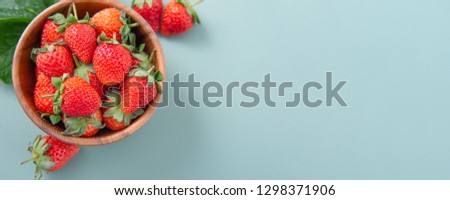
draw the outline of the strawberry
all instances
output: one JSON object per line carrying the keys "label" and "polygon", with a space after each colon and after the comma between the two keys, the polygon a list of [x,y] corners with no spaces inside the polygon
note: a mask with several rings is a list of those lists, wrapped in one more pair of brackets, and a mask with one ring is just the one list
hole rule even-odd
{"label": "strawberry", "polygon": [[[110,86],[116,85],[124,80],[125,75],[130,69],[132,64],[132,60],[131,55],[128,49],[121,45],[117,41],[113,39],[113,40],[99,44],[95,50],[93,60],[94,69],[97,76],[101,83],[105,85]],[[103,40],[107,40],[105,34],[103,34],[98,38],[103,38]]]}
{"label": "strawberry", "polygon": [[98,79],[93,68],[92,64],[89,64],[89,65],[78,61],[78,58],[75,56],[73,56],[73,58],[75,62],[76,67],[74,71],[74,75],[83,78],[86,82],[90,83],[90,85],[94,87],[94,88],[98,93],[102,99],[106,96],[104,95],[103,90],[103,85]]}
{"label": "strawberry", "polygon": [[123,111],[123,107],[121,99],[120,92],[116,90],[111,90],[113,91],[107,91],[106,94],[108,99],[103,103],[102,108],[103,106],[102,112],[103,110],[103,119],[105,123],[106,127],[112,130],[121,130],[126,127],[130,125],[131,121],[132,120],[138,117],[144,113],[144,109],[138,109],[134,112],[131,114],[125,114]]}
{"label": "strawberry", "polygon": [[63,39],[63,34],[57,31],[58,25],[54,23],[54,20],[48,19],[44,25],[41,38],[41,47],[45,47],[47,45],[45,44],[50,44],[54,43]]}
{"label": "strawberry", "polygon": [[121,34],[120,36],[122,26],[124,26],[124,24],[122,18],[122,14],[118,9],[114,8],[107,8],[95,14],[92,18],[91,22],[94,26],[98,36],[103,32],[105,33],[108,38],[112,38],[115,33],[118,37],[118,41],[121,42]]}
{"label": "strawberry", "polygon": [[[139,88],[139,95],[135,95],[139,97],[139,103],[138,107],[144,107],[148,105],[151,101],[155,99],[158,93],[161,93],[161,88],[160,81],[163,81],[163,74],[159,71],[155,70],[155,66],[153,63],[153,59],[157,52],[154,50],[149,57],[147,54],[142,51],[138,53],[133,53],[133,57],[140,61],[139,67],[132,69],[128,75],[129,77],[127,78],[128,82],[135,86]],[[126,80],[123,87],[126,88],[127,82]]]}
{"label": "strawberry", "polygon": [[68,144],[60,141],[50,136],[37,136],[32,145],[28,150],[32,153],[32,157],[21,164],[31,161],[36,165],[35,179],[39,179],[42,177],[42,173],[54,172],[57,171],[66,165],[79,151],[80,147],[75,145]]}
{"label": "strawberry", "polygon": [[[69,13],[67,19],[64,18],[64,16],[59,16],[59,21],[60,25],[57,30],[58,32],[63,33],[64,40],[67,44],[72,52],[84,63],[91,63],[94,50],[95,50],[97,37],[95,29],[89,24],[90,19],[88,12],[83,20],[78,20],[78,17],[76,7],[73,2],[69,8]],[[73,15],[71,13],[73,9]]]}
{"label": "strawberry", "polygon": [[66,129],[63,133],[65,135],[70,135],[80,137],[80,136],[85,137],[91,137],[95,135],[99,130],[105,127],[102,123],[102,114],[101,110],[97,110],[95,113],[88,117],[77,117],[75,118],[63,116],[62,121],[64,122]]}
{"label": "strawberry", "polygon": [[166,36],[173,36],[181,34],[190,30],[196,23],[200,25],[200,21],[196,12],[193,8],[196,5],[202,2],[204,0],[199,0],[195,3],[191,4],[189,0],[171,0],[167,5],[163,15],[162,23],[161,28],[161,35]]}
{"label": "strawberry", "polygon": [[124,121],[119,122],[111,116],[109,117],[105,117],[105,113],[111,108],[103,108],[102,111],[102,113],[104,117],[104,121],[107,128],[111,130],[116,131],[124,129],[126,126],[124,122]]}
{"label": "strawberry", "polygon": [[36,63],[37,68],[36,70],[43,73],[49,77],[59,77],[66,73],[72,74],[74,69],[74,65],[71,54],[70,50],[66,47],[58,44],[54,44],[50,45],[45,46],[47,47],[33,49],[32,54],[32,58]]}
{"label": "strawberry", "polygon": [[53,95],[56,91],[57,89],[53,86],[50,78],[46,76],[42,73],[41,73],[37,75],[37,80],[34,92],[34,102],[37,109],[40,113],[54,114],[52,101],[53,103],[53,98],[49,97],[46,96],[51,95]]}
{"label": "strawberry", "polygon": [[81,78],[77,76],[69,78],[67,73],[60,78],[52,78],[52,83],[58,90],[55,94],[53,103],[56,115],[57,113],[58,115],[61,111],[70,117],[85,117],[89,116],[98,110],[101,106],[101,99],[97,91],[91,85]]}
{"label": "strawberry", "polygon": [[87,24],[73,24],[67,28],[64,34],[64,39],[72,51],[82,62],[87,63],[91,63],[92,59],[96,46],[96,33],[94,28]]}
{"label": "strawberry", "polygon": [[162,0],[133,0],[132,6],[134,10],[138,13],[150,24],[152,28],[155,32],[159,32],[160,26],[161,17],[163,9],[163,4]]}
{"label": "strawberry", "polygon": [[[61,30],[61,25],[65,24],[67,21],[64,15],[60,13],[56,13],[48,18],[48,19],[44,25],[42,33],[41,42],[41,47],[45,47],[48,44],[52,44],[63,40],[64,38],[63,34]],[[69,14],[71,11],[71,6],[69,9]]]}

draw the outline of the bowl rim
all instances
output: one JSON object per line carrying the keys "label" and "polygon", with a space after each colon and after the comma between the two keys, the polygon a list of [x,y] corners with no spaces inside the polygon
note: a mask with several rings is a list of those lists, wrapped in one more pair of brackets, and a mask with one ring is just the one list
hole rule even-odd
{"label": "bowl rim", "polygon": [[[12,80],[16,96],[22,108],[31,121],[43,131],[47,134],[52,136],[61,141],[82,146],[97,146],[109,144],[123,139],[131,135],[143,126],[153,115],[162,97],[162,93],[157,95],[155,99],[145,110],[144,114],[138,118],[132,121],[130,125],[124,129],[119,131],[109,131],[113,132],[112,134],[90,137],[81,137],[65,136],[59,131],[55,131],[55,127],[46,120],[46,123],[43,123],[35,109],[26,109],[31,107],[35,108],[34,103],[25,102],[25,93],[22,89],[22,84],[19,77],[20,59],[24,53],[24,52],[20,50],[25,48],[26,40],[32,29],[36,28],[39,22],[43,18],[47,18],[58,10],[62,9],[70,5],[73,1],[68,1],[62,0],[47,8],[34,18],[24,31],[17,44],[14,55],[12,67]],[[129,7],[114,0],[107,1],[97,0],[76,0],[76,3],[93,3],[93,2],[105,4],[123,11],[137,23],[138,23],[145,33],[143,41],[146,41],[147,47],[150,43],[156,51],[156,63],[157,69],[163,74],[163,82],[166,82],[166,68],[163,50],[159,41],[158,37],[151,27],[139,14]],[[164,84],[161,84],[162,91],[164,91]],[[91,16],[95,13],[89,13]]]}

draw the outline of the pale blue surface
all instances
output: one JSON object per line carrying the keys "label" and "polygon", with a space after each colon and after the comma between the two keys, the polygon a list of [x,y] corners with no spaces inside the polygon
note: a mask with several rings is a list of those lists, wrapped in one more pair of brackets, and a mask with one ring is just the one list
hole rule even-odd
{"label": "pale blue surface", "polygon": [[[57,173],[46,176],[47,179],[449,179],[450,159],[449,96],[450,74],[450,1],[444,0],[427,1],[379,0],[287,0],[277,1],[207,0],[197,8],[203,24],[181,37],[161,39],[166,57],[169,80],[173,80],[173,74],[180,72],[184,80],[189,73],[196,73],[196,79],[203,82],[213,80],[223,83],[234,81],[262,81],[264,75],[271,72],[276,81],[293,81],[297,92],[306,81],[324,81],[326,71],[333,71],[335,81],[348,80],[341,94],[350,107],[290,108],[270,108],[263,106],[251,109],[239,108],[178,108],[173,105],[157,111],[151,121],[131,137],[111,145],[99,147],[85,147],[69,165]],[[29,156],[25,146],[41,131],[26,117],[18,103],[11,86],[0,84],[0,125],[1,129],[0,150],[0,179],[29,179],[33,177],[33,165],[19,166],[20,162]],[[247,98],[237,94],[234,100],[238,102]],[[181,96],[186,97],[188,92],[182,91]],[[279,98],[278,104],[283,103],[283,98]],[[197,92],[197,99],[201,99],[201,94]]]}

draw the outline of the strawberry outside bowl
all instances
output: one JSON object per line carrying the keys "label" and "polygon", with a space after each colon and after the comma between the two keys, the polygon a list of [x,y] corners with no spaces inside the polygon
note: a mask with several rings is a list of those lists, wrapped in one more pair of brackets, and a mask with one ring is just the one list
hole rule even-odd
{"label": "strawberry outside bowl", "polygon": [[21,37],[17,45],[14,56],[12,73],[14,89],[21,106],[29,118],[42,130],[46,133],[64,142],[84,146],[95,146],[109,144],[120,140],[134,133],[146,123],[151,117],[155,111],[161,98],[161,93],[156,98],[145,110],[144,114],[133,121],[129,126],[122,130],[118,131],[114,131],[107,129],[102,129],[94,136],[89,138],[68,136],[61,134],[65,131],[63,125],[55,126],[50,123],[47,119],[41,118],[34,104],[34,88],[36,80],[35,73],[35,63],[30,59],[30,55],[33,48],[39,47],[42,28],[48,17],[56,13],[67,13],[69,6],[74,2],[76,3],[78,16],[84,16],[87,11],[91,16],[103,9],[113,7],[123,11],[136,22],[140,25],[132,30],[136,33],[138,43],[146,43],[145,51],[150,52],[156,50],[155,66],[157,70],[161,71],[165,82],[166,73],[166,69],[163,52],[160,43],[156,34],[148,23],[137,13],[132,9],[114,0],[63,0],[48,8],[38,15],[27,27]]}

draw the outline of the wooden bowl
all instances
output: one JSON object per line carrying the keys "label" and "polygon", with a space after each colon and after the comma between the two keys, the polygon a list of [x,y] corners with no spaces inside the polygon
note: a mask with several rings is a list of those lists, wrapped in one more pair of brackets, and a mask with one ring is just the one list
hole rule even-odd
{"label": "wooden bowl", "polygon": [[[147,107],[144,114],[135,120],[125,129],[118,131],[112,131],[108,129],[100,130],[96,136],[88,138],[61,135],[64,130],[62,126],[53,126],[47,119],[41,118],[34,104],[33,96],[36,79],[35,76],[35,64],[30,58],[30,54],[32,49],[39,46],[42,28],[48,17],[58,12],[66,14],[70,5],[74,1],[64,0],[46,9],[35,18],[28,26],[22,35],[15,50],[12,73],[13,83],[16,95],[23,109],[30,119],[41,129],[46,133],[60,140],[68,143],[86,146],[95,146],[108,144],[122,139],[134,133],[147,122],[154,113],[160,99],[162,95],[158,95],[151,105]],[[163,52],[156,34],[148,23],[137,13],[132,9],[114,0],[75,0],[77,11],[79,16],[84,16],[87,11],[92,16],[96,13],[105,8],[114,7],[124,11],[136,22],[140,25],[132,30],[137,34],[137,42],[146,42],[146,52],[150,52],[154,49],[157,49],[156,60],[156,68],[162,73],[165,81],[166,70]],[[32,135],[37,133],[28,133]]]}

